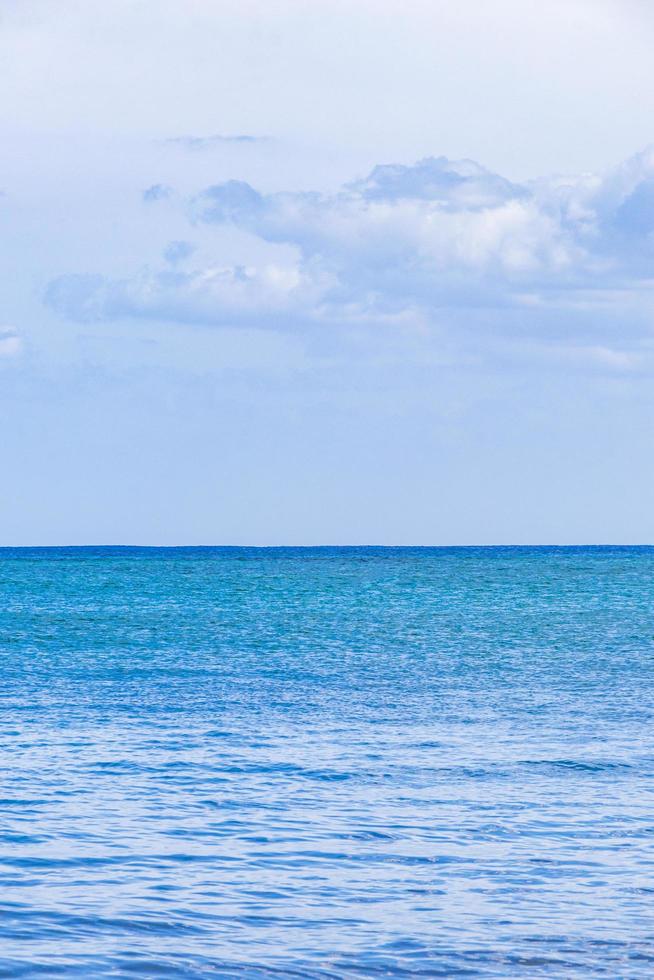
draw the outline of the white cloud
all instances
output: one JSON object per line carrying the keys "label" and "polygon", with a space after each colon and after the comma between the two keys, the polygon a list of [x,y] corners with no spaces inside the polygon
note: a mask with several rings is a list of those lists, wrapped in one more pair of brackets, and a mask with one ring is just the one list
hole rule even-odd
{"label": "white cloud", "polygon": [[156,271],[146,270],[131,279],[109,280],[99,276],[64,275],[50,284],[45,298],[51,306],[73,318],[86,322],[129,317],[220,325],[268,325],[282,329],[291,325],[308,310],[313,317],[319,314],[323,290],[316,280],[302,275],[298,267],[284,267],[271,264],[258,268],[242,266],[226,267],[215,266],[185,272],[169,267]]}
{"label": "white cloud", "polygon": [[12,328],[4,327],[0,327],[0,357],[11,357],[19,354],[22,348],[22,343],[20,337]]}
{"label": "white cloud", "polygon": [[621,354],[621,337],[649,336],[654,320],[654,149],[647,149],[608,174],[550,178],[519,185],[490,172],[474,162],[429,158],[412,165],[377,166],[366,179],[349,183],[334,195],[300,192],[262,194],[245,182],[234,180],[207,188],[191,202],[191,219],[197,224],[233,226],[266,242],[292,246],[293,261],[226,267],[196,260],[190,268],[191,246],[184,246],[184,266],[148,268],[127,279],[66,275],[53,282],[47,292],[47,302],[70,319],[89,320],[141,317],[182,322],[232,325],[246,323],[280,330],[306,324],[397,322],[459,323],[462,311],[494,311],[493,330],[516,334],[515,319],[519,319],[518,335],[565,336],[571,348],[590,341],[596,361],[628,366],[634,357]]}

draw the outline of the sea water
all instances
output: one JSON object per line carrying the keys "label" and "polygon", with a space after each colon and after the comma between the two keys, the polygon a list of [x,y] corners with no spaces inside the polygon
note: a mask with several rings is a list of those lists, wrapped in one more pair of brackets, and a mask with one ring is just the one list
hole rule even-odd
{"label": "sea water", "polygon": [[652,977],[654,968],[654,550],[646,548],[280,549],[107,549],[0,550],[0,976],[169,977]]}

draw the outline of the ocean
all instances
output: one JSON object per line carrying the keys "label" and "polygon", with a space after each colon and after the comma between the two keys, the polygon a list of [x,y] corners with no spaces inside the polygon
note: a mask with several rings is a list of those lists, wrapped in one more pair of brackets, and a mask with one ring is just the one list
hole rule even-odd
{"label": "ocean", "polygon": [[649,978],[654,970],[654,548],[567,548],[98,548],[0,549],[0,977],[526,977]]}

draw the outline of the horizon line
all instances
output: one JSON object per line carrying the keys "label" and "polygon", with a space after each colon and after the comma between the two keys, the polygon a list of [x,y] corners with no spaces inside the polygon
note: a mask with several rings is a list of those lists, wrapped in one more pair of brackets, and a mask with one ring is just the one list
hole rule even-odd
{"label": "horizon line", "polygon": [[91,543],[79,544],[0,544],[0,552],[22,550],[258,550],[352,550],[410,550],[519,549],[597,549],[618,548],[622,549],[645,548],[654,549],[654,543],[645,542],[635,543],[606,542],[600,543],[579,542],[575,543],[521,543],[501,542],[489,544],[474,543],[460,544],[350,544],[346,543],[334,544],[158,544],[111,543],[95,544]]}

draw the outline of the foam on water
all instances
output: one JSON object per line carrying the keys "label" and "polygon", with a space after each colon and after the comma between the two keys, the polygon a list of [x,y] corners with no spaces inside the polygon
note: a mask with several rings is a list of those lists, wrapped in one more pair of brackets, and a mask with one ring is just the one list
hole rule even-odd
{"label": "foam on water", "polygon": [[650,549],[500,549],[37,549],[0,551],[0,976],[284,977],[451,976],[511,977],[650,977],[654,971],[654,758],[654,551]]}

